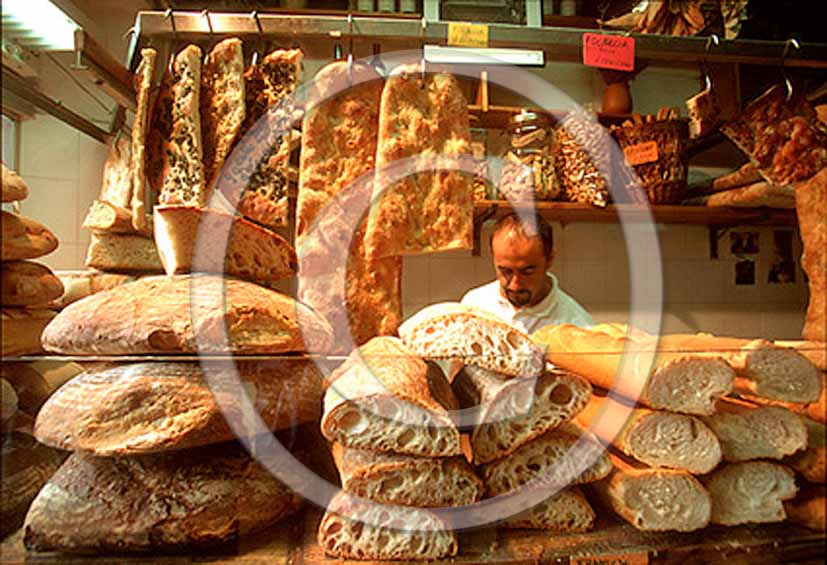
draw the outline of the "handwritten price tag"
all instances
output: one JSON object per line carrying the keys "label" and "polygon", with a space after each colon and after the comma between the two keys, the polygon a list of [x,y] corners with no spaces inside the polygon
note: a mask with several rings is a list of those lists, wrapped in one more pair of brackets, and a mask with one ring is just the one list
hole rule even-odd
{"label": "handwritten price tag", "polygon": [[488,25],[454,22],[450,22],[448,28],[448,46],[475,47],[488,47]]}
{"label": "handwritten price tag", "polygon": [[635,60],[635,45],[634,38],[621,36],[590,33],[583,33],[583,64],[587,66],[633,72]]}
{"label": "handwritten price tag", "polygon": [[649,141],[624,148],[624,154],[627,161],[631,166],[640,165],[657,161],[659,157],[657,143],[654,141]]}
{"label": "handwritten price tag", "polygon": [[601,555],[586,557],[572,557],[570,561],[572,565],[648,565],[649,561],[647,553],[629,553],[631,554],[609,555]]}

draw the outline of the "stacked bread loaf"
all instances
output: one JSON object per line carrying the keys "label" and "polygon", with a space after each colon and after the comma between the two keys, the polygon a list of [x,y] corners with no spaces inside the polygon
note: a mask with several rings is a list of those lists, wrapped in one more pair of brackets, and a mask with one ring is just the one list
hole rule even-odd
{"label": "stacked bread loaf", "polygon": [[[812,362],[794,350],[763,340],[724,338],[707,335],[669,335],[659,338],[621,324],[601,324],[586,330],[567,325],[547,326],[534,334],[535,341],[547,347],[546,358],[555,365],[576,371],[597,387],[596,395],[579,419],[612,447],[615,473],[597,489],[616,512],[640,529],[694,530],[711,523],[728,525],[785,520],[783,502],[795,496],[796,488],[792,471],[780,461],[807,446],[807,427],[800,417],[787,408],[768,404],[815,402],[821,393],[821,380]],[[633,410],[635,400],[643,406]]]}
{"label": "stacked bread loaf", "polygon": [[447,359],[452,361],[452,385],[465,415],[463,425],[469,429],[472,458],[483,481],[486,494],[491,497],[532,489],[531,502],[503,523],[508,527],[535,528],[556,531],[585,531],[593,526],[594,512],[577,485],[598,480],[610,472],[611,464],[601,448],[568,422],[585,407],[591,394],[591,387],[584,379],[564,371],[546,371],[541,351],[528,336],[481,310],[456,303],[443,303],[424,308],[400,326],[401,337],[415,353],[430,359]]}
{"label": "stacked bread loaf", "polygon": [[436,364],[425,362],[395,337],[377,337],[355,350],[332,375],[325,396],[321,433],[334,444],[333,451],[344,491],[331,501],[319,527],[318,538],[326,553],[340,558],[405,559],[437,559],[457,554],[457,543],[454,533],[428,507],[463,506],[477,501],[482,495],[482,483],[462,454],[459,431],[449,414],[458,406],[443,372]]}

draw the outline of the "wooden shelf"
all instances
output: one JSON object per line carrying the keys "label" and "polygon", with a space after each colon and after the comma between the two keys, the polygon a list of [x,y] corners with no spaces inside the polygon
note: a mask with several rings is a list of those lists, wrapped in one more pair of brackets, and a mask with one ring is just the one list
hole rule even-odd
{"label": "wooden shelf", "polygon": [[[744,225],[794,227],[798,225],[795,211],[769,208],[750,208],[662,205],[645,206],[625,204],[621,205],[610,205],[603,209],[589,205],[569,202],[536,202],[534,206],[538,212],[549,221],[565,223],[617,223],[621,221],[639,223],[652,221],[663,224],[682,224],[716,226],[731,226]],[[480,219],[494,219],[511,212],[516,208],[521,209],[530,208],[531,204],[513,206],[507,201],[486,200],[475,203],[475,218]]]}

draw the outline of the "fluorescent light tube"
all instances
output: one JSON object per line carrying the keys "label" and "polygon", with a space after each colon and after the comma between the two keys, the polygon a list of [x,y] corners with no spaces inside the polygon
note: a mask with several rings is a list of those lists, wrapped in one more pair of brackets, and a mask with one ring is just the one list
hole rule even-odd
{"label": "fluorescent light tube", "polygon": [[80,26],[60,9],[48,0],[2,0],[2,13],[5,27],[6,23],[9,19],[16,28],[11,35],[22,37],[23,43],[32,42],[49,50],[68,51],[74,50],[74,32]]}
{"label": "fluorescent light tube", "polygon": [[530,50],[499,48],[476,48],[450,47],[431,45],[424,45],[424,56],[427,63],[438,64],[462,64],[495,65],[544,66],[544,50]]}

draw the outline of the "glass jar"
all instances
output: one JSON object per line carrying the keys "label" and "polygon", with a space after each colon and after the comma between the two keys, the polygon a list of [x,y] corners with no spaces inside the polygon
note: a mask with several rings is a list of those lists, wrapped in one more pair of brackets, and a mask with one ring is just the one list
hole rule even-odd
{"label": "glass jar", "polygon": [[558,198],[562,193],[555,170],[552,146],[552,131],[546,115],[531,111],[524,111],[513,116],[509,124],[510,142],[510,150],[506,153],[499,185],[500,198],[522,201],[534,199],[539,200],[553,200]]}

